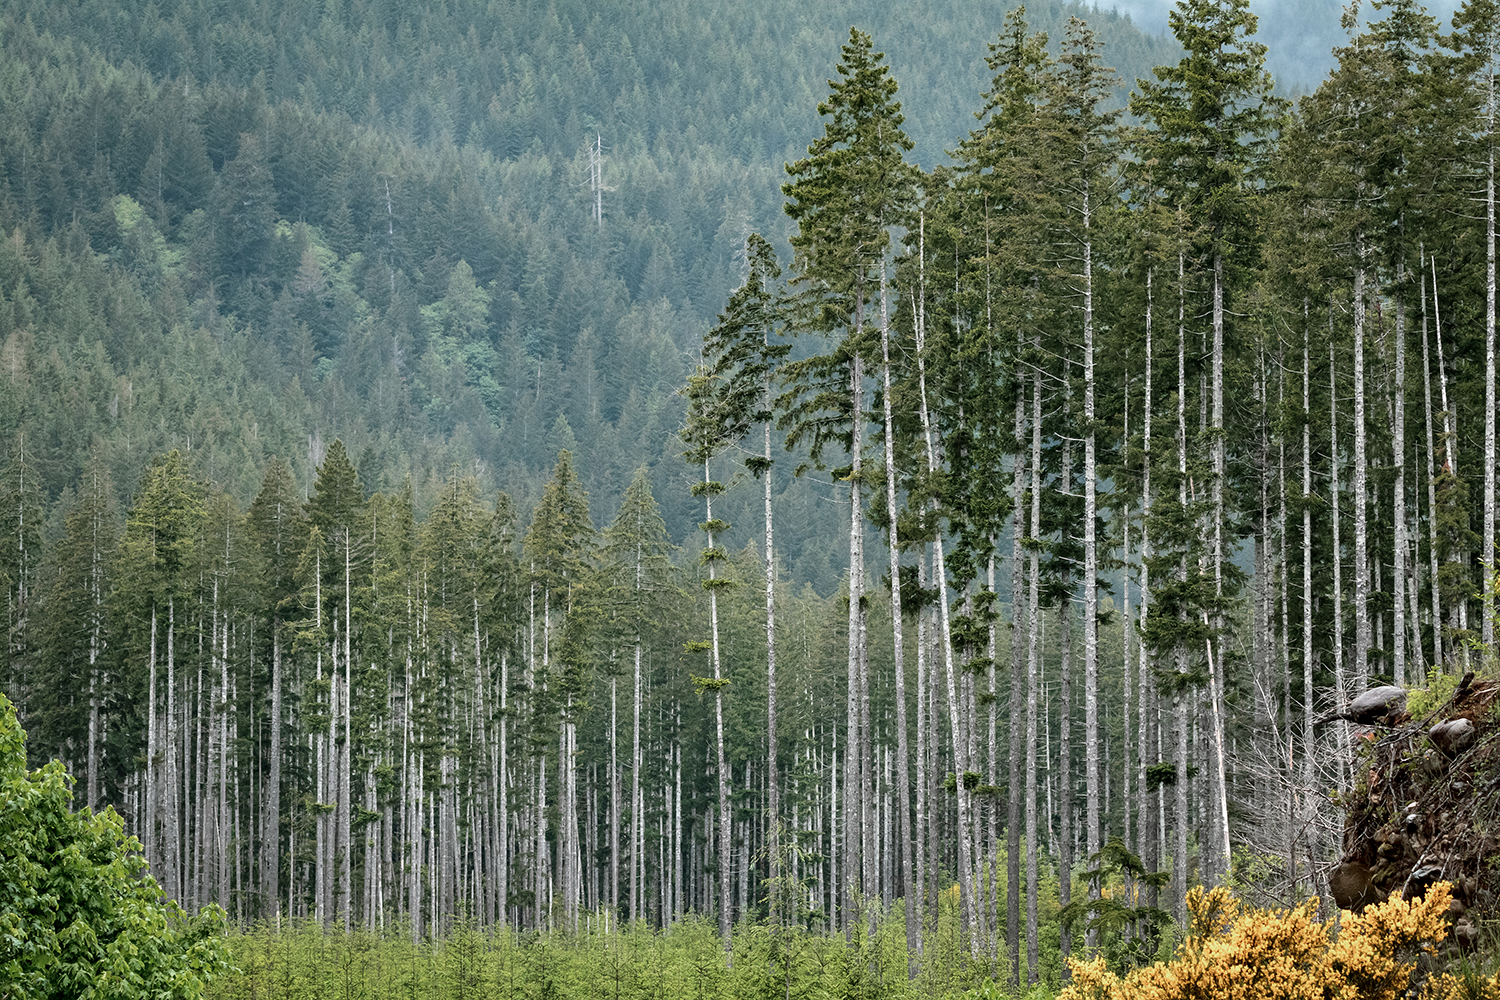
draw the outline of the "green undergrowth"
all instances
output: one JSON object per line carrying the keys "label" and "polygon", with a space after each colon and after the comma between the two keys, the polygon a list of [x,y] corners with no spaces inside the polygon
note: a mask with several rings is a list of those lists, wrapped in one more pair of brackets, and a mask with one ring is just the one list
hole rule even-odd
{"label": "green undergrowth", "polygon": [[763,924],[740,927],[735,931],[732,962],[727,960],[714,924],[690,919],[662,932],[642,925],[623,928],[595,916],[576,932],[518,933],[461,926],[437,941],[417,941],[399,929],[328,931],[311,922],[264,924],[231,935],[232,972],[216,981],[204,996],[226,1000],[298,1000],[302,998],[404,1000],[703,1000],[879,1000],[962,998],[1049,1000],[1055,993],[1046,986],[1015,995],[992,979],[989,962],[958,954],[940,930],[927,941],[926,959],[915,978],[909,978],[906,944],[900,921],[889,921],[870,938],[863,929],[844,935],[775,930]]}

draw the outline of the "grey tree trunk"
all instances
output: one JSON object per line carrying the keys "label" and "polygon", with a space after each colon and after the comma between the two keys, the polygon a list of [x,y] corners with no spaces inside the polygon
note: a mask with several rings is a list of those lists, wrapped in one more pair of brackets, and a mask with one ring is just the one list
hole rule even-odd
{"label": "grey tree trunk", "polygon": [[[1432,260],[1433,274],[1433,296],[1434,330],[1438,362],[1438,376],[1444,428],[1444,457],[1443,470],[1456,476],[1460,466],[1455,427],[1455,415],[1449,404],[1448,391],[1448,377],[1444,354],[1436,273],[1436,261],[1435,256]],[[1459,599],[1449,611],[1451,629],[1455,633],[1466,631],[1468,627],[1468,601]],[[1467,559],[1467,553],[1460,548],[1449,553],[1448,562],[1461,563]],[[1466,668],[1468,663],[1468,650],[1466,646],[1462,650],[1462,666]],[[1434,631],[1440,631],[1436,625]]]}
{"label": "grey tree trunk", "polygon": [[[940,641],[944,662],[951,727],[955,774],[961,776],[968,769],[964,738],[959,716],[942,532],[937,530],[934,542],[934,582],[939,594]],[[977,958],[979,942],[971,933],[974,924],[972,875],[973,871],[970,821],[971,795],[961,779],[955,792],[958,838],[958,867],[962,932],[972,957]],[[917,353],[919,370],[920,411],[926,452],[926,467],[929,475],[935,474],[938,466],[932,432],[925,377],[925,333],[919,321]],[[936,513],[935,500],[929,508]]]}
{"label": "grey tree trunk", "polygon": [[265,822],[262,862],[262,889],[268,914],[279,914],[280,807],[282,755],[283,673],[281,627],[279,619],[272,619],[272,669],[270,703],[270,725],[268,774],[263,798]]}
{"label": "grey tree trunk", "polygon": [[1442,605],[1439,584],[1439,558],[1438,551],[1434,419],[1429,341],[1428,337],[1426,287],[1426,262],[1424,248],[1421,261],[1422,358],[1424,391],[1424,417],[1426,437],[1426,474],[1428,509],[1429,574],[1433,639],[1433,664],[1435,668],[1442,668]]}
{"label": "grey tree trunk", "polygon": [[[850,512],[848,580],[849,594],[847,646],[847,726],[844,798],[844,868],[840,881],[841,926],[847,933],[856,914],[855,900],[863,894],[864,878],[865,784],[862,721],[863,692],[860,641],[863,607],[863,524],[860,476],[862,471],[862,360],[857,353],[849,364],[852,421],[851,470],[849,481]],[[856,338],[862,325],[856,320]]]}
{"label": "grey tree trunk", "polygon": [[[618,766],[617,687],[617,677],[610,676],[610,712],[609,825],[608,906],[611,917],[618,914],[619,862],[620,830],[621,823],[619,770]],[[639,636],[635,646],[639,650]]]}
{"label": "grey tree trunk", "polygon": [[[1330,491],[1332,510],[1334,637],[1333,645],[1334,667],[1334,709],[1342,713],[1347,704],[1348,694],[1345,681],[1341,533],[1341,509],[1338,470],[1337,397],[1336,364],[1333,344],[1330,330]],[[1346,767],[1350,746],[1350,736],[1348,724],[1342,721],[1336,724],[1339,751],[1338,755],[1339,789],[1347,792]],[[1333,319],[1330,305],[1330,328]]]}
{"label": "grey tree trunk", "polygon": [[[716,559],[708,559],[712,661],[714,686],[718,811],[718,923],[727,963],[732,964],[733,954],[730,928],[731,910],[730,855],[732,835],[729,792],[729,776],[725,745],[722,690],[723,680],[718,622]],[[712,492],[705,491],[706,523],[713,524]],[[707,533],[710,550],[715,547],[715,532],[710,528]],[[711,482],[708,463],[705,459],[704,468],[705,482]]]}
{"label": "grey tree trunk", "polygon": [[[916,911],[916,898],[912,890],[912,841],[909,813],[907,709],[903,647],[903,614],[900,578],[900,553],[898,533],[894,457],[894,428],[891,396],[892,390],[889,325],[883,269],[881,333],[886,506],[888,514],[888,538],[895,690],[895,721],[897,741],[896,796],[898,825],[895,834],[900,844],[900,881],[903,888],[909,977],[914,978],[919,968],[917,960],[920,929]],[[769,493],[767,503],[767,522],[769,526]]]}
{"label": "grey tree trunk", "polygon": [[643,858],[644,829],[643,822],[643,795],[640,779],[644,763],[641,736],[641,708],[643,693],[641,647],[637,644],[635,654],[633,700],[633,727],[631,790],[631,829],[629,893],[630,897],[629,918],[633,922],[643,918],[641,882]]}
{"label": "grey tree trunk", "polygon": [[[1059,818],[1058,845],[1059,887],[1059,906],[1066,907],[1071,903],[1074,830],[1071,732],[1073,652],[1071,592],[1069,576],[1064,570],[1059,597],[1059,637],[1061,650],[1059,673],[1060,689],[1059,710],[1058,793],[1057,806]],[[1065,965],[1071,950],[1072,928],[1065,928],[1060,938],[1060,955]],[[1071,477],[1071,447],[1065,444],[1064,477]]]}
{"label": "grey tree trunk", "polygon": [[1353,309],[1353,398],[1354,448],[1352,466],[1352,494],[1354,525],[1353,553],[1354,597],[1353,605],[1355,640],[1352,672],[1353,694],[1364,691],[1369,667],[1372,642],[1369,606],[1370,571],[1368,555],[1368,485],[1364,353],[1365,323],[1366,319],[1364,249],[1363,234],[1356,234],[1357,259],[1354,280]]}
{"label": "grey tree trunk", "polygon": [[[1121,528],[1121,619],[1122,661],[1122,747],[1121,788],[1122,842],[1129,846],[1132,842],[1132,807],[1133,749],[1131,737],[1132,669],[1132,619],[1130,582],[1131,552],[1131,524],[1130,505],[1128,501],[1121,504],[1117,514]],[[1121,439],[1128,443],[1130,439],[1130,374],[1128,365],[1122,380],[1122,426]],[[1137,716],[1140,712],[1139,696],[1137,696]]]}
{"label": "grey tree trunk", "polygon": [[1488,649],[1493,649],[1496,608],[1497,571],[1495,554],[1496,510],[1496,255],[1495,141],[1496,94],[1494,66],[1492,62],[1486,73],[1485,137],[1487,144],[1486,175],[1486,312],[1485,335],[1486,349],[1485,372],[1485,438],[1482,558],[1483,571],[1481,643]]}
{"label": "grey tree trunk", "polygon": [[[1173,860],[1173,912],[1180,926],[1184,924],[1188,872],[1187,836],[1189,824],[1188,801],[1188,708],[1183,689],[1188,666],[1186,650],[1179,641],[1175,646],[1174,653],[1179,680],[1173,694],[1175,725],[1174,819],[1176,836]],[[1186,374],[1184,256],[1179,250],[1178,261],[1177,415],[1178,509],[1186,513],[1188,498],[1186,414],[1187,381]],[[1187,581],[1187,565],[1185,554],[1178,562],[1179,584]]]}
{"label": "grey tree trunk", "polygon": [[[779,885],[782,878],[781,817],[778,757],[775,597],[775,564],[773,538],[771,421],[769,417],[763,424],[763,458],[765,465],[762,474],[765,532],[764,548],[767,668],[767,800],[768,873],[771,885]],[[768,414],[772,408],[772,378],[768,370],[764,384],[764,404]],[[772,910],[772,924],[778,926],[786,915]],[[905,778],[905,759],[903,755],[901,775]]]}
{"label": "grey tree trunk", "polygon": [[[921,898],[919,925],[926,927],[933,896],[929,890],[928,874],[931,869],[928,860],[929,810],[936,807],[928,805],[930,739],[936,723],[928,709],[930,698],[927,611],[924,607],[916,614],[916,670],[917,690],[916,749],[914,857],[914,883],[907,888],[908,893]],[[928,582],[925,546],[920,549],[917,564],[919,588],[926,589]],[[923,939],[919,931],[918,944],[918,958],[922,957]]]}
{"label": "grey tree trunk", "polygon": [[498,754],[498,769],[495,777],[496,793],[496,816],[498,840],[497,877],[497,898],[500,923],[508,925],[511,919],[509,904],[510,833],[509,786],[508,722],[509,716],[508,693],[508,655],[502,651],[501,659],[500,710]]}
{"label": "grey tree trunk", "polygon": [[[1314,654],[1312,569],[1313,557],[1312,508],[1313,492],[1312,473],[1310,375],[1310,332],[1309,303],[1304,299],[1303,357],[1301,422],[1302,426],[1302,538],[1303,718],[1304,788],[1312,789],[1316,771],[1315,697],[1314,690]],[[1308,830],[1312,830],[1310,811],[1303,819]]]}
{"label": "grey tree trunk", "polygon": [[1033,367],[1030,472],[1030,524],[1028,532],[1027,666],[1026,703],[1025,780],[1027,879],[1027,942],[1028,984],[1035,985],[1039,975],[1038,902],[1037,762],[1036,758],[1041,639],[1039,543],[1041,531],[1042,376],[1039,368]]}
{"label": "grey tree trunk", "polygon": [[[1211,426],[1213,442],[1214,568],[1215,596],[1221,603],[1224,595],[1224,541],[1226,468],[1224,430],[1224,344],[1223,265],[1222,254],[1214,255],[1213,304],[1212,406]],[[1230,857],[1223,707],[1224,621],[1222,612],[1215,612],[1212,633],[1219,638],[1219,650],[1209,649],[1210,711],[1216,770],[1214,792],[1216,838],[1215,845],[1219,851],[1214,874],[1228,873],[1230,866]],[[1211,869],[1204,863],[1205,875]]]}
{"label": "grey tree trunk", "polygon": [[1406,374],[1404,288],[1404,264],[1397,263],[1397,291],[1394,298],[1395,320],[1395,363],[1393,375],[1392,406],[1393,505],[1392,510],[1393,530],[1393,677],[1396,685],[1406,684],[1406,629],[1405,625],[1407,560],[1405,475],[1405,406]]}
{"label": "grey tree trunk", "polygon": [[[1029,753],[1035,736],[1026,732],[1026,719],[1019,705],[1026,683],[1027,634],[1019,601],[1023,583],[1023,539],[1027,534],[1025,516],[1026,458],[1019,449],[1013,458],[1011,534],[1012,538],[1011,569],[1011,658],[1008,700],[1009,716],[1009,747],[1007,833],[1007,938],[1010,962],[1010,985],[1013,991],[1020,985],[1020,958],[1021,834],[1022,812],[1035,788],[1029,788],[1026,795],[1020,794],[1025,768],[1022,762],[1023,753]],[[1026,397],[1019,367],[1014,432],[1017,443],[1022,442],[1026,427]],[[1024,346],[1024,333],[1018,331],[1018,358]],[[1033,857],[1029,834],[1026,849],[1028,858]],[[1028,923],[1028,936],[1034,936],[1034,929]]]}
{"label": "grey tree trunk", "polygon": [[[1084,436],[1083,592],[1084,602],[1083,640],[1085,738],[1086,850],[1090,859],[1100,851],[1100,797],[1101,791],[1098,686],[1098,612],[1097,477],[1095,415],[1094,318],[1092,276],[1092,239],[1086,237],[1083,244],[1084,341],[1083,346],[1083,367],[1084,387],[1083,404]],[[1082,203],[1084,232],[1089,230],[1091,209],[1088,190],[1085,186]],[[1086,944],[1091,954],[1097,943],[1097,932],[1086,933]],[[1095,881],[1089,885],[1089,898],[1098,899],[1102,887]]]}
{"label": "grey tree trunk", "polygon": [[[1151,598],[1149,561],[1152,557],[1151,542],[1151,523],[1153,498],[1151,474],[1154,462],[1152,439],[1154,401],[1153,390],[1154,348],[1153,340],[1154,268],[1148,266],[1146,274],[1146,304],[1144,322],[1145,346],[1142,417],[1142,476],[1139,621],[1147,622]],[[1157,870],[1157,853],[1151,849],[1156,827],[1150,822],[1151,804],[1146,772],[1150,759],[1151,684],[1151,658],[1146,642],[1139,646],[1138,725],[1137,729],[1138,757],[1137,787],[1139,796],[1138,853],[1149,870]],[[1148,897],[1154,897],[1156,890],[1148,890]]]}

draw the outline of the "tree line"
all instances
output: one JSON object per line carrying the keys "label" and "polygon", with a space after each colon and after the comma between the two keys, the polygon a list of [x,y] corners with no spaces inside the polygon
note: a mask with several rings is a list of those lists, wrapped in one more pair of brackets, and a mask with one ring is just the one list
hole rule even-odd
{"label": "tree line", "polygon": [[[1074,18],[1055,57],[1017,9],[989,51],[993,82],[951,165],[925,173],[912,166],[895,82],[868,34],[852,29],[820,112],[826,129],[787,170],[786,213],[796,225],[786,280],[767,244],[750,238],[744,284],[709,335],[690,392],[688,426],[723,451],[748,439],[750,473],[771,475],[771,427],[841,486],[851,515],[843,850],[836,923],[870,919],[886,866],[899,866],[910,952],[921,954],[925,740],[944,741],[953,813],[949,857],[973,957],[1002,962],[1012,983],[1037,974],[1040,827],[1055,822],[1062,911],[1089,946],[1130,934],[1155,906],[1158,868],[1171,879],[1163,904],[1180,924],[1191,884],[1245,878],[1257,856],[1279,859],[1256,887],[1283,900],[1316,891],[1339,831],[1327,791],[1349,794],[1356,760],[1344,706],[1373,683],[1412,684],[1489,661],[1495,626],[1494,159],[1496,8],[1476,2],[1459,9],[1449,35],[1416,3],[1384,3],[1366,28],[1351,10],[1336,70],[1295,107],[1276,96],[1246,3],[1183,0],[1170,17],[1184,57],[1137,82],[1124,119],[1092,29]],[[917,624],[915,753],[909,752],[904,669],[896,671],[896,733],[884,736],[871,721],[867,615],[876,598],[887,601],[893,656],[904,665],[905,623]],[[1040,648],[1056,627],[1059,805],[1037,783],[1050,698]],[[873,776],[893,751],[903,830],[888,848]],[[1103,891],[1110,873],[1131,872],[1149,901],[1126,918]],[[882,584],[864,558],[866,520],[885,536]],[[793,361],[776,356],[781,333],[816,344]],[[1106,629],[1120,636],[1109,657],[1100,648]],[[1003,917],[994,868],[1004,860]],[[1120,700],[1100,700],[1106,677]]]}
{"label": "tree line", "polygon": [[[1163,906],[1179,916],[1191,883],[1250,878],[1273,899],[1313,890],[1338,841],[1327,789],[1350,787],[1351,730],[1327,715],[1375,679],[1409,683],[1482,657],[1494,639],[1494,7],[1472,0],[1449,35],[1409,0],[1352,36],[1327,82],[1292,108],[1274,97],[1248,7],[1236,0],[1183,0],[1171,18],[1184,57],[1137,82],[1125,121],[1093,32],[1075,18],[1055,55],[1016,10],[990,49],[991,86],[950,164],[925,172],[912,165],[895,81],[869,35],[852,29],[819,112],[826,128],[786,170],[791,262],[757,236],[682,394],[681,443],[703,519],[696,569],[672,553],[647,477],[636,474],[608,528],[597,534],[572,455],[563,451],[522,530],[520,507],[455,473],[420,519],[414,491],[366,482],[340,442],[321,453],[305,504],[287,467],[273,462],[245,515],[170,452],[150,465],[119,530],[106,468],[94,461],[55,515],[18,445],[4,487],[12,685],[38,751],[63,756],[85,777],[88,802],[114,802],[137,827],[164,888],[186,902],[217,900],[247,919],[289,908],[347,926],[407,921],[414,936],[439,931],[459,912],[493,925],[572,928],[598,908],[664,925],[690,912],[716,915],[727,951],[739,918],[871,928],[899,898],[913,963],[924,955],[923,927],[954,883],[968,954],[1017,980],[1039,976],[1048,869],[1059,873],[1057,903],[1090,945],[1115,937],[1101,893],[1110,867],[1172,876]],[[824,599],[778,576],[789,470],[818,485],[845,518],[848,562],[840,594]],[[715,516],[758,479],[760,518]],[[60,520],[55,562],[41,563],[46,517]],[[755,521],[756,545],[734,551],[724,538]]]}

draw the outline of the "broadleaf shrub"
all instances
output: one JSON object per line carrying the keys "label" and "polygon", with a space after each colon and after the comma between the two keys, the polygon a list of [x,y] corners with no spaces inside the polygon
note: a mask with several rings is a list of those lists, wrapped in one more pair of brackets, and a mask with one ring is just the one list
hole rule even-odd
{"label": "broadleaf shrub", "polygon": [[[1452,887],[1443,882],[1430,888],[1425,898],[1409,901],[1394,899],[1356,914],[1344,913],[1339,928],[1316,917],[1316,899],[1284,912],[1247,908],[1226,889],[1196,889],[1189,895],[1190,933],[1171,962],[1139,968],[1122,977],[1109,971],[1102,956],[1089,961],[1070,960],[1074,980],[1058,1000],[1269,1000],[1391,1000],[1408,995],[1417,981],[1420,956],[1433,953],[1449,931],[1446,919]],[[1421,993],[1428,1000],[1458,1000],[1469,997],[1500,997],[1500,980],[1459,980],[1447,974],[1430,979]]]}

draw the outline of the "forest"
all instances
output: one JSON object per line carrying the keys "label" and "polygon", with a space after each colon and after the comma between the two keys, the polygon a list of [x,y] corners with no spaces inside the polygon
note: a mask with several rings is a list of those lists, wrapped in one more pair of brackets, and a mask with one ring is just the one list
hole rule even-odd
{"label": "forest", "polygon": [[1161,38],[1112,13],[1048,2],[999,13],[959,0],[901,12],[843,4],[699,7],[552,3],[141,5],[0,2],[0,580],[6,591],[6,680],[33,765],[61,760],[82,806],[119,812],[165,894],[191,912],[216,903],[236,922],[402,937],[413,951],[505,930],[597,941],[563,961],[587,964],[672,927],[736,956],[839,946],[843,971],[1057,983],[1069,953],[1145,962],[1191,922],[1195,885],[1285,907],[1324,893],[1360,779],[1364,731],[1340,715],[1379,684],[1438,688],[1492,666],[1495,622],[1495,146],[1500,6],[1468,0],[1445,26],[1411,0],[1350,11],[1330,75],[1295,103],[1278,94],[1245,0],[1180,0]]}

